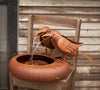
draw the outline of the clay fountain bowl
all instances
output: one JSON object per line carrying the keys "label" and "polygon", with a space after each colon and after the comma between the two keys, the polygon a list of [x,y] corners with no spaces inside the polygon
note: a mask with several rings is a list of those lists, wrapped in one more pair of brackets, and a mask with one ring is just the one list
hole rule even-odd
{"label": "clay fountain bowl", "polygon": [[57,59],[53,56],[49,56],[42,54],[34,54],[33,59],[34,60],[30,60],[31,54],[29,53],[25,53],[27,54],[21,54],[14,57],[10,60],[9,65],[9,69],[12,74],[17,77],[24,80],[28,81],[32,81],[45,82],[57,81],[64,78],[69,74],[70,70],[69,64],[67,62],[63,61],[61,61]]}

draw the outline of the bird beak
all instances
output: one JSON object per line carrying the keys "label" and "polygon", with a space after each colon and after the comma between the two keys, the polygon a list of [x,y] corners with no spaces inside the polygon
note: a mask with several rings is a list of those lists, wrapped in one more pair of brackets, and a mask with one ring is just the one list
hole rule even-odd
{"label": "bird beak", "polygon": [[46,33],[41,30],[40,30],[37,32],[36,33],[35,37],[37,37],[41,36],[45,34]]}
{"label": "bird beak", "polygon": [[43,37],[51,36],[50,37],[52,36],[51,33],[47,33],[42,36]]}
{"label": "bird beak", "polygon": [[36,37],[37,37],[41,36],[45,34],[49,31],[50,31],[49,27],[46,27],[46,26],[42,28],[36,33]]}

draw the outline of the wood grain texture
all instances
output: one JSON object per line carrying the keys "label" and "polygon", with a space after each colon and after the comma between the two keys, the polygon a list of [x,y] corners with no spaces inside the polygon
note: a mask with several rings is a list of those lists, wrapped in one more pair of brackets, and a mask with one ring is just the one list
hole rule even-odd
{"label": "wood grain texture", "polygon": [[[100,43],[100,38],[96,38],[98,37],[94,38],[80,38],[80,42],[84,42],[82,43],[86,45],[87,44],[88,45],[92,45],[90,44],[95,45],[97,44],[98,46]],[[23,33],[22,32],[20,37],[19,36],[18,43],[19,45],[23,45],[27,44],[27,37],[25,37],[25,35],[21,35],[24,33],[25,33],[22,29]],[[34,44],[37,44],[38,40],[37,42]],[[20,34],[20,31],[19,32]],[[73,40],[73,39],[72,38],[72,40]]]}
{"label": "wood grain texture", "polygon": [[76,81],[76,85],[75,83],[76,87],[99,87],[100,85],[100,81]]}
{"label": "wood grain texture", "polygon": [[100,76],[99,78],[100,74],[77,74],[76,77],[76,81],[88,80],[92,80],[90,81],[95,80],[100,81]]}
{"label": "wood grain texture", "polygon": [[47,16],[39,15],[35,15],[33,16],[34,18],[33,22],[36,24],[43,24],[47,25],[58,26],[67,27],[76,28],[76,19],[70,19],[61,17],[57,17],[56,15],[56,17],[52,16]]}
{"label": "wood grain texture", "polygon": [[[58,14],[56,15],[55,13],[54,16],[63,17],[69,18],[67,17],[71,18],[75,18],[75,19],[79,18],[83,21],[81,22],[100,22],[100,15],[95,15],[89,14],[91,15],[87,15],[81,14],[83,15],[78,14],[80,15],[76,14],[69,14],[71,15],[65,14],[66,15]],[[29,15],[31,14],[26,14],[22,13],[24,14],[20,14],[19,21],[28,21],[28,15]],[[47,16],[52,16],[52,14],[51,14]],[[38,15],[37,13],[36,15]],[[52,7],[52,9],[53,9],[53,8]],[[57,11],[56,10],[56,12],[57,12]],[[45,14],[44,13],[44,15],[45,15]]]}
{"label": "wood grain texture", "polygon": [[95,65],[94,67],[88,66],[84,66],[82,67],[77,67],[77,73],[81,73],[86,74],[90,73],[93,74],[100,74],[100,67],[96,67]]}
{"label": "wood grain texture", "polygon": [[65,7],[63,6],[70,7],[99,7],[100,6],[100,2],[98,0],[92,1],[94,0],[89,0],[87,4],[87,1],[85,0],[84,1],[78,0],[74,0],[76,1],[72,0],[68,1],[64,0],[60,1],[62,0],[57,1],[59,0],[48,0],[50,1],[46,0],[41,0],[43,1],[39,0],[38,1],[37,3],[37,0],[27,0],[29,1],[25,0],[20,0],[19,5],[22,6],[56,6],[54,7],[58,6],[62,6]]}
{"label": "wood grain texture", "polygon": [[7,52],[1,52],[0,50],[0,63],[3,62],[7,62]]}
{"label": "wood grain texture", "polygon": [[75,14],[88,15],[92,15],[90,14],[95,15],[100,15],[100,8],[97,8],[93,7],[89,8],[85,7],[87,8],[79,7],[75,7],[77,8],[72,7],[68,8],[70,7],[52,7],[54,8],[50,7],[41,7],[43,8],[39,7],[34,7],[34,10],[33,7],[21,7],[19,8],[19,12],[21,15],[34,14],[39,14],[44,15],[48,14],[46,15],[50,14],[48,15],[52,14],[53,15],[57,14],[68,15],[73,14],[77,15]]}
{"label": "wood grain texture", "polygon": [[11,73],[9,71],[10,81],[10,90],[14,90],[13,83],[13,77]]}
{"label": "wood grain texture", "polygon": [[[92,29],[96,30],[100,29],[100,23],[82,23],[81,25],[81,29],[91,29],[94,30]],[[67,27],[61,26],[63,27],[59,26],[56,26],[43,24],[34,24],[34,29],[40,29],[45,26],[51,27],[49,28],[52,29],[74,29],[72,28]],[[19,29],[28,29],[28,22],[19,22]],[[48,23],[48,22],[47,21],[47,23]],[[59,22],[58,21],[58,23],[59,23]],[[52,23],[51,22],[51,24],[52,24]]]}
{"label": "wood grain texture", "polygon": [[[89,29],[91,30],[86,29],[85,30],[81,30],[80,33],[80,38],[90,38],[94,40],[95,38],[100,38],[100,30],[94,30],[96,29],[93,30]],[[55,29],[58,31],[63,35],[68,37],[71,38],[71,37],[74,38],[75,34],[75,30],[71,29],[73,30],[67,29],[63,30],[65,29],[60,30],[62,29]],[[27,29],[20,29],[19,32],[19,37],[27,37]],[[36,30],[35,29],[33,34],[34,36],[37,31],[38,30]],[[96,43],[95,42],[97,41],[94,41],[95,45]],[[66,32],[65,33],[65,31],[66,31]],[[99,39],[97,39],[97,40],[98,40]],[[90,42],[90,41],[89,40],[89,42]],[[85,42],[84,41],[84,43],[85,43]]]}
{"label": "wood grain texture", "polygon": [[100,88],[93,87],[89,87],[88,89],[88,87],[86,88],[82,87],[84,88],[81,87],[79,88],[74,89],[77,90],[100,90]]}
{"label": "wood grain texture", "polygon": [[28,35],[27,40],[28,38],[27,42],[28,40],[27,44],[28,42],[27,48],[27,52],[30,53],[32,52],[32,46],[33,34],[33,30],[32,32],[33,28],[32,25],[33,27],[33,20],[32,15],[29,16],[28,29],[28,34],[27,32]]}
{"label": "wood grain texture", "polygon": [[[89,45],[85,45],[79,48],[80,51],[92,51],[90,52],[95,51],[100,51],[100,45],[91,45],[87,46]],[[19,45],[18,47],[18,51],[27,51],[27,45]],[[37,48],[39,49],[45,49],[41,46],[39,47]]]}

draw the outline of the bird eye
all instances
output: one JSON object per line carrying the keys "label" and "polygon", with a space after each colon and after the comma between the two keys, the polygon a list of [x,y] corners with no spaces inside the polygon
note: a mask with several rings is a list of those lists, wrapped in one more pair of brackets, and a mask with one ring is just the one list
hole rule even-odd
{"label": "bird eye", "polygon": [[53,36],[55,35],[54,33]]}
{"label": "bird eye", "polygon": [[48,32],[48,31],[49,30],[45,31]]}

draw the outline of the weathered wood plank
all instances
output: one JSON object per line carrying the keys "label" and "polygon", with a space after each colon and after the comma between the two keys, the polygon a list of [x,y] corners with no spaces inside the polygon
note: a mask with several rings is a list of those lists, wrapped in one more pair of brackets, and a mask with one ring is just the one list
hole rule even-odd
{"label": "weathered wood plank", "polygon": [[[100,52],[94,51],[95,52],[91,51],[93,52],[89,51],[91,52],[87,51],[88,52],[83,52],[93,58],[95,60],[99,60],[100,58],[99,54],[100,56]],[[84,56],[83,56],[80,54],[79,53],[78,59],[84,60],[85,59]]]}
{"label": "weathered wood plank", "polygon": [[79,88],[75,88],[75,90],[100,90],[100,87],[93,87],[85,88],[81,87]]}
{"label": "weathered wood plank", "polygon": [[80,59],[82,58],[78,59],[77,63],[79,67],[80,66],[100,66],[100,60],[98,59],[99,60],[95,59],[94,58],[94,63],[91,62],[84,57],[84,60]]}
{"label": "weathered wood plank", "polygon": [[[79,48],[80,51],[92,51],[90,52],[95,51],[100,51],[100,45],[85,45]],[[27,45],[19,45],[18,47],[18,51],[27,51]],[[43,49],[43,47],[39,47],[39,49]]]}
{"label": "weathered wood plank", "polygon": [[96,67],[86,66],[82,66],[84,67],[79,66],[78,68],[77,66],[77,73],[84,74],[88,73],[87,74],[89,73],[94,74],[100,74],[100,67]]}
{"label": "weathered wood plank", "polygon": [[7,62],[0,62],[0,84],[1,88],[6,87],[7,87],[8,82],[7,81],[8,72],[7,74],[8,70],[7,72],[8,65],[7,67]]}
{"label": "weathered wood plank", "polygon": [[[74,19],[79,18],[83,21],[81,22],[100,22],[100,15],[91,15],[93,14],[89,15],[78,15],[74,14],[73,16],[73,14],[69,15],[65,15],[59,14],[61,15],[53,15],[54,16],[56,16],[68,18],[76,18]],[[25,14],[21,15],[20,13],[19,17],[19,21],[28,21],[28,15],[31,15],[29,14]],[[48,15],[51,16],[53,16],[51,15],[53,14]]]}
{"label": "weathered wood plank", "polygon": [[[95,51],[100,51],[100,45],[85,45],[79,48],[80,51],[92,51],[90,52]],[[18,47],[18,51],[27,51],[27,45],[19,45]],[[40,46],[38,49],[44,49],[44,48]]]}
{"label": "weathered wood plank", "polygon": [[32,52],[32,43],[33,35],[32,37],[33,33],[33,30],[32,32],[33,26],[33,19],[32,15],[29,16],[28,27],[28,31],[27,42],[28,40],[27,48],[27,52],[30,53]]}
{"label": "weathered wood plank", "polygon": [[19,87],[18,90],[31,90],[31,89]]}
{"label": "weathered wood plank", "polygon": [[28,51],[24,51],[20,52],[19,50],[18,54],[28,53],[26,52]]}
{"label": "weathered wood plank", "polygon": [[7,52],[7,6],[5,5],[0,5],[0,21],[3,21],[1,22],[0,23],[0,52]]}
{"label": "weathered wood plank", "polygon": [[[83,42],[83,44],[93,44],[91,45],[95,44],[93,45],[100,44],[100,38],[80,38],[80,42]],[[18,40],[18,44],[27,44],[27,37],[19,37]],[[36,41],[37,41],[37,40],[36,39]],[[37,45],[37,42],[36,43]]]}
{"label": "weathered wood plank", "polygon": [[95,51],[100,51],[100,45],[85,45],[79,48],[80,51],[92,51],[90,52]]}
{"label": "weathered wood plank", "polygon": [[61,17],[55,16],[57,17],[51,16],[52,17],[48,16],[39,15],[35,15],[33,16],[34,18],[33,22],[36,24],[44,24],[58,26],[67,27],[76,28],[77,19],[76,21],[76,19],[72,19]]}
{"label": "weathered wood plank", "polygon": [[8,90],[8,88],[6,87],[0,87],[0,90]]}
{"label": "weathered wood plank", "polygon": [[81,0],[72,0],[68,1],[64,0],[48,0],[50,1],[46,0],[41,0],[43,1],[39,0],[38,1],[37,3],[37,0],[27,0],[29,1],[25,0],[20,0],[19,5],[20,6],[56,6],[54,7],[59,6],[63,7],[61,6],[65,7],[63,6],[68,7],[100,7],[100,2],[98,0],[92,1],[94,0],[87,0],[89,1],[85,0],[83,1]]}
{"label": "weathered wood plank", "polygon": [[85,80],[83,81],[88,80],[86,81],[91,80],[95,80],[100,81],[100,74],[76,74],[76,81],[80,81]]}
{"label": "weathered wood plank", "polygon": [[[100,23],[82,23],[81,25],[81,29],[93,29],[91,30],[96,29],[100,29]],[[72,28],[65,27],[61,26],[63,27],[50,25],[36,24],[34,22],[34,29],[39,29],[45,26],[51,27],[49,28],[52,29],[74,29]],[[28,22],[19,22],[19,29],[28,29]]]}
{"label": "weathered wood plank", "polygon": [[66,14],[64,15],[68,14],[66,15],[70,14],[68,15],[73,14],[79,14],[84,15],[82,14],[86,15],[84,14],[88,15],[92,15],[90,14],[96,15],[100,15],[100,8],[94,8],[96,7],[88,8],[82,8],[78,7],[74,8],[70,7],[72,8],[64,7],[60,8],[62,7],[41,7],[43,8],[39,7],[20,7],[19,9],[19,13],[22,14],[43,14],[41,15],[50,14],[54,15],[57,14],[63,14],[61,15]]}
{"label": "weathered wood plank", "polygon": [[[99,59],[93,59],[95,63],[92,63],[91,61],[84,57],[84,60],[80,59],[82,58],[78,59],[77,64],[79,67],[85,67],[83,66],[89,67],[87,66],[95,67],[99,67],[100,66],[100,62]],[[68,57],[67,59],[68,63],[71,63],[72,61],[72,59]],[[92,56],[91,58],[93,58]]]}
{"label": "weathered wood plank", "polygon": [[100,81],[76,81],[75,86],[78,87],[100,87]]}
{"label": "weathered wood plank", "polygon": [[7,52],[1,52],[0,50],[0,63],[3,62],[7,62]]}
{"label": "weathered wood plank", "polygon": [[[100,36],[100,30],[81,30],[80,33],[80,38],[93,38],[91,39],[99,38]],[[56,30],[58,31],[63,35],[69,37],[70,38],[75,36],[75,30]],[[21,30],[23,29],[19,30],[19,37],[27,37],[27,30]],[[38,31],[36,30],[35,29],[33,34],[36,35],[34,34]],[[95,40],[94,44],[96,42]],[[97,39],[97,41],[98,41],[98,40]]]}

